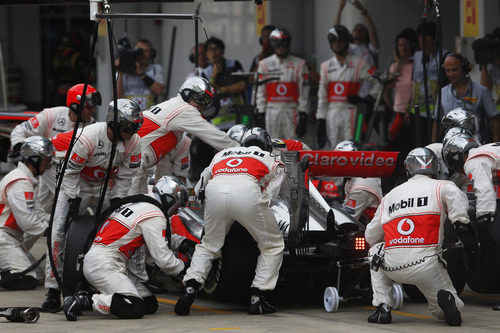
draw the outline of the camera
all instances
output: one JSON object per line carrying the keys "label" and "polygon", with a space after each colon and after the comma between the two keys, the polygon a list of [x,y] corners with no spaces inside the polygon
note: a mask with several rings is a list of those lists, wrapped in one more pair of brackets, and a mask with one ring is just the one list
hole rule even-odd
{"label": "camera", "polygon": [[125,36],[119,39],[117,45],[118,43],[118,51],[119,65],[118,67],[119,71],[130,74],[134,74],[136,69],[136,63],[137,57],[143,54],[143,49],[139,48],[132,48],[129,38]]}
{"label": "camera", "polygon": [[500,28],[497,28],[491,33],[486,34],[484,38],[477,39],[472,43],[472,47],[474,51],[475,62],[479,64],[490,64],[494,62],[496,56],[500,56]]}

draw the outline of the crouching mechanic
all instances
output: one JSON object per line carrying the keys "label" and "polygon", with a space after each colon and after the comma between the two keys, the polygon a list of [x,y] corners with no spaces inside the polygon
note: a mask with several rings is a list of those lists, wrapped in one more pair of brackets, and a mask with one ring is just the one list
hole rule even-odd
{"label": "crouching mechanic", "polygon": [[13,290],[22,290],[33,289],[39,284],[34,270],[32,257],[23,245],[23,237],[27,235],[38,238],[44,233],[48,225],[49,215],[35,207],[35,188],[38,183],[36,177],[43,173],[50,165],[53,153],[53,145],[49,140],[40,136],[33,136],[26,139],[20,149],[21,160],[16,168],[4,176],[0,184],[0,287]]}
{"label": "crouching mechanic", "polygon": [[140,319],[146,314],[156,313],[158,306],[157,298],[128,269],[127,264],[129,260],[140,247],[145,245],[150,255],[161,270],[167,275],[178,276],[184,269],[184,262],[175,256],[171,249],[178,249],[186,239],[177,235],[171,235],[171,245],[165,239],[169,239],[168,216],[174,214],[180,206],[184,206],[187,201],[188,195],[187,191],[176,177],[165,176],[160,179],[153,188],[153,193],[146,195],[157,201],[158,205],[144,201],[124,204],[109,215],[100,228],[89,251],[85,255],[83,266],[83,272],[87,281],[100,292],[91,296],[84,291],[65,298],[63,307],[66,318],[71,321],[77,320],[82,310],[92,310],[105,314],[112,314],[123,319]]}
{"label": "crouching mechanic", "polygon": [[212,260],[220,256],[226,235],[234,221],[238,221],[256,241],[260,252],[251,289],[251,296],[249,314],[260,314],[276,312],[276,308],[268,303],[265,297],[265,293],[274,289],[276,285],[282,260],[284,242],[274,215],[270,207],[276,199],[284,177],[284,165],[278,157],[271,154],[272,147],[271,138],[265,130],[255,127],[248,130],[242,138],[242,147],[226,149],[216,154],[210,165],[204,170],[195,190],[200,198],[200,188],[204,188],[205,205],[204,209],[204,234],[201,243],[197,245],[190,265],[183,280],[185,288],[175,306],[175,312],[179,315],[188,315],[199,288],[203,285],[211,267]]}
{"label": "crouching mechanic", "polygon": [[434,316],[445,321],[449,326],[461,326],[460,310],[465,306],[458,296],[446,269],[445,263],[441,257],[444,234],[444,224],[447,217],[455,227],[457,236],[463,243],[466,250],[477,248],[467,212],[468,203],[466,195],[451,181],[431,179],[438,173],[438,161],[433,152],[426,148],[416,148],[410,152],[404,162],[407,173],[410,179],[392,190],[383,198],[372,221],[368,225],[365,232],[366,239],[370,246],[369,254],[372,264],[371,277],[373,293],[373,304],[376,308],[375,312],[367,318],[370,323],[391,323],[391,290],[393,282],[413,284],[424,294],[431,312]]}
{"label": "crouching mechanic", "polygon": [[[96,123],[79,130],[77,137],[69,158],[68,167],[64,176],[56,206],[53,223],[51,238],[52,255],[59,275],[62,273],[65,242],[65,222],[68,214],[83,214],[90,203],[96,204],[99,199],[102,185],[108,167],[114,134],[118,133],[118,140],[109,187],[103,207],[109,206],[109,200],[126,197],[130,187],[131,179],[140,166],[141,159],[140,138],[136,133],[142,122],[142,113],[137,103],[127,99],[117,99],[117,123],[114,119],[114,101],[110,102],[106,118],[107,122]],[[47,296],[41,307],[52,310],[61,307],[60,291],[49,261],[47,259],[45,287],[49,289]],[[56,155],[65,155],[73,132],[67,132],[56,135],[52,140],[56,150]]]}

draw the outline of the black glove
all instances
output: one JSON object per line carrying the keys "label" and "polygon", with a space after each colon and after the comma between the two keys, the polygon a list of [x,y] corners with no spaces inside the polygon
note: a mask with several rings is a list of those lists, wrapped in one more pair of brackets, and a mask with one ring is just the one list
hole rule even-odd
{"label": "black glove", "polygon": [[79,197],[74,197],[76,198],[72,198],[68,199],[69,205],[69,215],[74,219],[76,219],[78,215],[79,211],[80,204],[81,202],[81,198]]}
{"label": "black glove", "polygon": [[466,224],[459,222],[454,223],[456,234],[459,240],[463,243],[464,247],[465,250],[469,252],[474,252],[477,250],[478,246],[478,242],[475,236],[474,231],[471,226],[470,223]]}
{"label": "black glove", "polygon": [[324,119],[318,119],[317,128],[317,140],[318,148],[320,149],[324,147],[327,141],[326,124],[326,120]]}
{"label": "black glove", "polygon": [[198,244],[194,241],[186,238],[181,243],[178,249],[178,252],[187,255],[191,258],[193,255],[195,250],[195,246]]}
{"label": "black glove", "polygon": [[363,103],[365,103],[365,100],[361,97],[358,95],[348,95],[347,98],[348,102],[352,104],[357,105]]}
{"label": "black glove", "polygon": [[491,224],[494,222],[494,218],[495,218],[493,214],[487,213],[489,214],[485,214],[478,217],[477,218],[476,220],[478,224]]}
{"label": "black glove", "polygon": [[304,112],[298,112],[299,116],[297,125],[296,130],[296,135],[299,137],[303,137],[301,136],[305,135],[307,127],[307,114]]}
{"label": "black glove", "polygon": [[256,113],[255,116],[255,126],[260,127],[264,129],[265,129],[265,113]]}

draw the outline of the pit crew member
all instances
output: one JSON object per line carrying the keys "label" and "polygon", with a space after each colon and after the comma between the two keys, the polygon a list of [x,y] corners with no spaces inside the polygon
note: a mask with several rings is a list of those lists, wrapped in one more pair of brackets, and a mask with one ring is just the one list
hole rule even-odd
{"label": "pit crew member", "polygon": [[37,201],[35,188],[38,184],[37,177],[42,174],[50,165],[53,153],[53,145],[49,140],[40,136],[33,136],[26,139],[19,150],[21,159],[16,168],[3,177],[0,183],[0,287],[12,290],[23,290],[36,288],[38,281],[36,273],[31,267],[34,263],[31,255],[23,244],[23,237],[27,235],[36,238],[42,235],[48,227],[49,216],[37,206]]}
{"label": "pit crew member", "polygon": [[[114,101],[110,102],[105,122],[96,123],[79,130],[75,144],[70,154],[68,166],[64,176],[55,211],[52,230],[52,254],[57,270],[61,273],[63,265],[65,238],[65,221],[71,209],[71,214],[82,214],[92,201],[96,202],[99,198],[101,187],[108,166],[114,133],[116,127],[119,135],[107,197],[111,200],[125,197],[130,187],[131,179],[140,166],[141,160],[140,139],[136,132],[143,122],[142,113],[137,103],[127,99],[117,99],[117,122],[114,121]],[[46,299],[41,306],[46,309],[56,309],[61,306],[59,290],[49,260],[47,260],[45,286],[49,289]],[[65,156],[73,132],[67,132],[56,135],[52,140],[58,155]]]}
{"label": "pit crew member", "polygon": [[[375,312],[367,318],[370,323],[391,323],[391,290],[393,282],[413,284],[423,293],[428,303],[429,309],[434,316],[445,321],[449,326],[461,326],[460,311],[464,305],[458,296],[441,257],[444,234],[444,224],[447,218],[454,224],[457,235],[467,249],[477,246],[469,221],[467,210],[468,203],[466,195],[451,181],[431,179],[437,175],[438,165],[436,157],[432,151],[426,148],[416,148],[410,152],[404,162],[407,173],[410,179],[392,190],[383,198],[374,218],[368,225],[365,232],[366,239],[370,246],[369,254],[372,264],[371,277],[373,293],[373,304],[376,308]],[[381,262],[376,258],[383,258]]]}
{"label": "pit crew member", "polygon": [[183,280],[185,288],[175,306],[175,312],[179,315],[188,315],[199,288],[203,285],[211,267],[212,260],[220,256],[225,237],[235,219],[249,232],[256,241],[260,252],[251,289],[251,298],[248,314],[260,314],[276,312],[276,308],[267,302],[265,294],[275,288],[282,260],[284,242],[274,215],[270,207],[276,199],[284,177],[284,165],[277,156],[271,155],[272,145],[270,135],[261,128],[255,127],[248,130],[242,140],[243,147],[226,149],[216,154],[210,165],[204,171],[196,189],[199,197],[200,188],[204,189],[205,202],[204,229],[205,233],[199,245],[197,245],[190,265]]}
{"label": "pit crew member", "polygon": [[204,119],[200,113],[213,102],[215,91],[207,80],[201,77],[194,76],[186,79],[181,87],[177,96],[154,106],[144,112],[144,123],[138,133],[141,138],[142,154],[141,168],[133,180],[130,194],[146,193],[147,175],[147,170],[157,164],[175,147],[182,136],[184,131],[197,137],[219,150],[239,145],[231,139],[225,133]]}
{"label": "pit crew member", "polygon": [[[275,53],[259,62],[258,71],[261,75],[261,81],[275,77],[279,80],[272,80],[258,89],[257,94],[256,104],[258,111],[258,122],[261,126],[263,122],[261,119],[265,116],[265,127],[271,136],[286,139],[291,139],[303,136],[306,131],[309,93],[309,70],[305,60],[290,53],[291,34],[285,29],[281,28],[277,28],[271,32],[270,37],[271,46],[275,51]],[[275,76],[270,72],[279,72]]]}
{"label": "pit crew member", "polygon": [[375,66],[369,65],[367,59],[349,52],[349,42],[351,38],[350,34],[346,27],[341,25],[334,25],[328,32],[328,41],[331,48],[335,55],[321,64],[319,90],[318,89],[317,126],[317,137],[319,148],[323,147],[328,139],[330,146],[334,146],[341,141],[352,139],[354,127],[354,122],[356,114],[356,106],[348,101],[349,96],[359,95],[360,83],[365,80],[369,80],[371,84],[370,95],[374,95],[379,86],[378,82],[371,76],[376,70]]}
{"label": "pit crew member", "polygon": [[177,249],[186,238],[173,234],[169,245],[165,240],[165,235],[167,231],[168,215],[174,215],[179,206],[185,206],[188,196],[187,191],[176,177],[165,176],[160,179],[153,188],[152,193],[147,195],[157,201],[163,208],[157,206],[149,202],[137,202],[124,204],[114,211],[105,221],[100,228],[91,246],[84,259],[83,272],[87,281],[100,292],[93,295],[83,292],[65,298],[63,307],[66,318],[70,321],[76,321],[82,310],[92,310],[105,314],[111,314],[123,319],[137,319],[156,312],[158,308],[158,303],[156,298],[134,274],[128,271],[127,263],[138,249],[144,245],[158,267],[167,275],[178,276],[184,269],[184,262],[175,256],[171,249]]}

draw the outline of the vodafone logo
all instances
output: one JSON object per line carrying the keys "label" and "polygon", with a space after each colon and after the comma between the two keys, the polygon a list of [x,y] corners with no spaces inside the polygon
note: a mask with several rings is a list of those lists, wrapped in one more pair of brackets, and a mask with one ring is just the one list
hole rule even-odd
{"label": "vodafone logo", "polygon": [[277,94],[281,96],[285,96],[287,93],[287,89],[286,85],[282,84],[284,83],[279,83],[278,85],[277,83],[276,90]]}
{"label": "vodafone logo", "polygon": [[238,158],[236,159],[231,159],[225,163],[229,167],[233,167],[233,168],[238,166],[242,164],[243,162],[243,160]]}
{"label": "vodafone logo", "polygon": [[402,235],[406,236],[412,234],[415,228],[415,224],[414,223],[411,219],[407,218],[403,218],[405,219],[400,220],[397,226],[397,231]]}
{"label": "vodafone logo", "polygon": [[339,82],[336,82],[334,86],[334,90],[335,94],[340,95],[342,95],[344,92],[345,88],[343,84]]}

